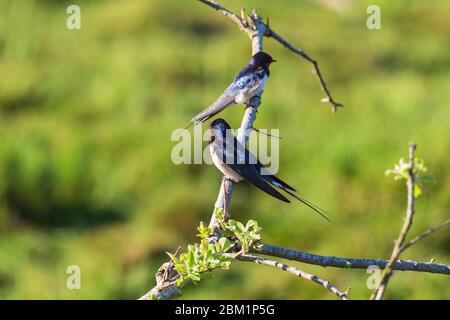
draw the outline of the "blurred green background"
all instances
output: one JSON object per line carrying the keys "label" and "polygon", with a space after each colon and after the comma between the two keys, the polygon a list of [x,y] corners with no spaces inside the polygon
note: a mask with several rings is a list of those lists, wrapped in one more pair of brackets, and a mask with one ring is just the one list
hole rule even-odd
{"label": "blurred green background", "polygon": [[[60,1],[0,0],[0,299],[136,299],[154,285],[154,273],[167,256],[163,253],[194,242],[198,222],[209,220],[221,177],[212,165],[173,165],[170,156],[174,142],[169,140],[173,129],[187,126],[189,119],[217,97],[250,57],[250,41],[233,23],[213,10],[194,0]],[[412,236],[448,218],[450,199],[450,102],[450,1],[293,1],[259,1],[221,1],[232,10],[257,8],[262,15],[270,17],[271,27],[318,60],[335,99],[346,107],[333,115],[328,105],[319,102],[323,96],[310,65],[268,38],[264,48],[280,62],[274,64],[255,126],[259,128],[280,128],[281,135],[279,176],[300,189],[305,197],[333,213],[333,223],[327,223],[303,205],[281,203],[243,182],[235,188],[231,210],[236,220],[256,219],[263,228],[263,241],[325,255],[388,258],[404,217],[405,185],[384,176],[384,172],[407,154],[407,143],[414,140],[419,146],[417,155],[424,159],[436,182],[425,185],[424,194],[418,201]],[[186,286],[182,298],[220,298],[335,299],[330,293],[305,280],[259,265],[234,263],[230,272],[214,272],[196,286]],[[400,272],[392,279],[386,297],[393,299],[450,299],[450,278],[440,275]],[[328,279],[341,288],[352,287],[350,298],[365,299],[372,293],[365,285],[369,275],[363,270],[347,270],[298,265],[303,269]],[[450,230],[443,230],[406,251],[401,258],[450,263]],[[66,7],[73,3],[81,6],[81,30],[66,29]],[[381,7],[382,30],[367,30],[367,5],[377,4]],[[66,290],[67,266],[80,265],[82,290]],[[244,109],[238,105],[221,113],[234,127],[239,126]]]}

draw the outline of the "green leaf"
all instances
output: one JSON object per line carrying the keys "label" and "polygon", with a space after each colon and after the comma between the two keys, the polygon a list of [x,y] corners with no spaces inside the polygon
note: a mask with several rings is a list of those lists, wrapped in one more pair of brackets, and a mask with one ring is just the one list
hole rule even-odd
{"label": "green leaf", "polygon": [[196,235],[202,239],[207,239],[209,235],[211,230],[203,223],[203,220],[197,228],[197,230],[200,232]]}
{"label": "green leaf", "polygon": [[419,184],[414,184],[413,192],[414,196],[414,198],[418,198],[422,193],[422,192],[421,188]]}
{"label": "green leaf", "polygon": [[244,244],[245,240],[244,236],[241,233],[237,232],[236,231],[235,235],[238,239],[238,242],[242,245]]}
{"label": "green leaf", "polygon": [[225,220],[224,219],[224,212],[223,208],[215,208],[214,211],[214,215],[216,219],[216,220],[221,221]]}
{"label": "green leaf", "polygon": [[204,257],[206,257],[208,252],[209,244],[206,240],[202,240],[200,245],[201,249],[200,249],[203,256]]}
{"label": "green leaf", "polygon": [[213,245],[210,245],[207,250],[206,256],[208,259],[214,255],[216,253],[214,249]]}
{"label": "green leaf", "polygon": [[187,257],[187,263],[188,269],[192,268],[194,264],[194,255],[192,250],[190,250],[189,252],[188,250]]}
{"label": "green leaf", "polygon": [[263,245],[260,243],[256,243],[251,246],[256,249],[260,249]]}
{"label": "green leaf", "polygon": [[244,231],[245,233],[245,228],[243,224],[241,222],[237,221],[236,220],[236,224],[235,224],[238,230],[243,233]]}
{"label": "green leaf", "polygon": [[231,243],[228,238],[224,237],[222,237],[218,242],[221,246],[222,249],[217,251],[227,252],[231,247],[232,246]]}
{"label": "green leaf", "polygon": [[191,273],[190,275],[189,273],[189,278],[194,281],[198,281],[197,282],[201,280],[199,276],[197,274]]}
{"label": "green leaf", "polygon": [[249,220],[246,225],[245,230],[249,230],[253,228],[254,230],[255,226],[257,229],[257,222],[253,220]]}
{"label": "green leaf", "polygon": [[182,285],[184,281],[184,279],[182,278],[178,278],[175,283],[177,287],[178,285],[178,287],[182,286]]}
{"label": "green leaf", "polygon": [[177,272],[181,275],[185,275],[186,273],[186,269],[184,264],[176,264],[174,267]]}

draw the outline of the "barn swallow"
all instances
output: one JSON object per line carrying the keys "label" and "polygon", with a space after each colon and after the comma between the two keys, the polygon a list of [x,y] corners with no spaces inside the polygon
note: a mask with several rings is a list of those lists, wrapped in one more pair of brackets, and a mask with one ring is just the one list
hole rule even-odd
{"label": "barn swallow", "polygon": [[214,103],[192,119],[191,120],[195,125],[208,119],[220,112],[231,104],[241,104],[248,103],[251,98],[260,94],[264,88],[270,74],[269,67],[271,63],[276,62],[269,54],[261,51],[252,56],[249,63],[240,71],[231,84]]}
{"label": "barn swallow", "polygon": [[225,120],[218,118],[210,123],[211,133],[209,143],[210,151],[213,162],[218,169],[223,173],[225,178],[236,182],[247,180],[255,186],[270,195],[282,201],[289,203],[290,201],[287,197],[274,188],[275,187],[281,190],[301,202],[315,211],[327,220],[330,221],[328,213],[295,193],[296,191],[293,187],[274,175],[270,174],[268,171],[248,149],[237,140],[230,130],[230,127]]}

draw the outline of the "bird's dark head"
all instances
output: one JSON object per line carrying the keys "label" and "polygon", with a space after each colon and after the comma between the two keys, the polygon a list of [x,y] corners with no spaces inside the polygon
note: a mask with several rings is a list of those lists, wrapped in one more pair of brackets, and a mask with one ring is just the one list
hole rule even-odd
{"label": "bird's dark head", "polygon": [[268,68],[269,67],[271,63],[276,62],[270,55],[262,51],[261,51],[252,56],[252,57],[249,63],[258,67],[260,66]]}
{"label": "bird's dark head", "polygon": [[231,129],[229,125],[224,119],[219,118],[217,119],[216,119],[209,124],[210,128],[218,130],[225,133],[225,131]]}
{"label": "bird's dark head", "polygon": [[224,137],[226,136],[227,130],[231,129],[228,123],[224,120],[220,118],[216,119],[208,124],[211,129],[211,136],[210,143],[214,141],[217,136]]}

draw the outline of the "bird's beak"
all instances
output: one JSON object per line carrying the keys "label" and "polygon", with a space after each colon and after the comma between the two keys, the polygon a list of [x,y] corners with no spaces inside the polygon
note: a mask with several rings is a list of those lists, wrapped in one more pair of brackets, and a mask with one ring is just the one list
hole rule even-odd
{"label": "bird's beak", "polygon": [[272,59],[271,63],[277,62],[277,60]]}

